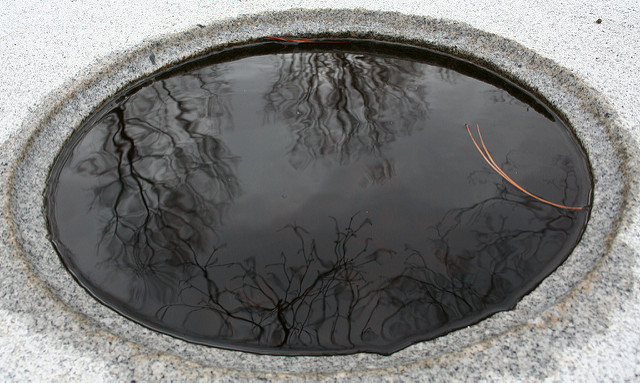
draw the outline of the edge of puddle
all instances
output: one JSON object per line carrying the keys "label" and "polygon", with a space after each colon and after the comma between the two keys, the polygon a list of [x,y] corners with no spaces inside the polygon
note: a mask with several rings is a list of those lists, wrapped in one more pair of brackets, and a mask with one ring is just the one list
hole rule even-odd
{"label": "edge of puddle", "polygon": [[[67,335],[85,343],[95,353],[117,353],[133,359],[148,372],[159,360],[163,367],[182,373],[196,366],[202,370],[179,376],[285,377],[290,376],[319,378],[325,376],[352,378],[352,374],[408,373],[421,369],[420,376],[441,374],[445,368],[481,366],[496,357],[494,348],[537,348],[559,336],[555,328],[566,321],[576,324],[575,307],[592,305],[589,299],[604,299],[597,287],[612,253],[632,264],[636,251],[615,239],[631,218],[623,213],[635,205],[637,165],[629,159],[637,158],[638,148],[624,139],[627,131],[618,120],[615,111],[602,97],[567,70],[514,42],[457,22],[391,13],[357,10],[292,10],[230,19],[147,42],[129,52],[120,52],[86,69],[59,90],[49,95],[25,121],[21,129],[4,144],[0,155],[3,204],[0,231],[5,241],[3,245],[19,262],[39,300],[53,301],[62,310],[56,314],[62,326],[77,329]],[[42,197],[50,166],[68,137],[103,101],[135,81],[182,61],[210,52],[214,48],[260,39],[265,36],[331,36],[376,39],[417,45],[442,51],[479,64],[497,72],[543,99],[573,127],[591,162],[594,180],[594,196],[591,217],[581,241],[566,261],[512,310],[499,313],[474,325],[435,339],[413,345],[390,356],[372,354],[314,357],[287,357],[249,354],[196,345],[148,330],[101,305],[82,288],[65,269],[48,239]],[[608,312],[603,304],[602,314],[586,326],[606,326]],[[538,355],[535,362],[548,367],[553,355]]]}

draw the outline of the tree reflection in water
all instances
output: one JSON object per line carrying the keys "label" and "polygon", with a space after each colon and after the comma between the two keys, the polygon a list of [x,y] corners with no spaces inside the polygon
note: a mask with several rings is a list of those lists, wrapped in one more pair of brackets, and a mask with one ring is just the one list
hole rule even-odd
{"label": "tree reflection in water", "polygon": [[72,165],[73,171],[92,178],[96,184],[92,187],[94,199],[88,208],[106,219],[101,224],[102,236],[96,245],[98,269],[103,267],[109,271],[102,278],[112,278],[122,284],[118,294],[135,308],[142,308],[150,301],[162,301],[174,299],[176,285],[183,279],[183,265],[191,260],[195,253],[208,249],[213,245],[218,227],[223,224],[226,210],[240,192],[239,182],[233,169],[238,160],[215,133],[231,127],[229,108],[225,94],[229,91],[228,84],[221,82],[215,68],[206,68],[177,79],[171,78],[157,82],[140,90],[122,106],[115,109],[88,133],[87,141],[96,143],[78,147],[86,152]]}
{"label": "tree reflection in water", "polygon": [[[365,351],[387,353],[474,322],[511,306],[562,261],[581,233],[578,228],[586,219],[587,211],[564,211],[513,192],[496,174],[479,172],[469,175],[469,181],[495,185],[498,192],[469,206],[450,209],[445,213],[427,206],[428,222],[438,222],[409,243],[390,246],[379,239],[381,231],[391,226],[356,211],[321,211],[313,227],[287,220],[288,225],[262,228],[263,238],[276,236],[283,241],[271,246],[257,243],[257,253],[236,253],[230,239],[252,243],[249,228],[233,226],[230,210],[243,195],[238,167],[242,159],[223,139],[223,132],[232,130],[232,87],[220,71],[230,67],[213,65],[157,81],[135,93],[84,134],[61,173],[60,181],[78,182],[91,195],[86,214],[54,240],[67,264],[93,293],[115,309],[151,327],[194,341],[224,347],[278,354],[320,354]],[[291,166],[301,172],[317,161],[336,167],[364,160],[370,184],[384,184],[395,175],[392,142],[421,130],[428,112],[427,87],[420,80],[421,67],[417,62],[337,51],[275,56],[279,63],[276,79],[261,96],[267,113],[287,126],[293,139],[286,155]],[[568,202],[581,194],[572,160],[558,156],[553,188]],[[75,220],[76,213],[50,202],[58,220]],[[95,243],[80,233],[85,226],[97,233]],[[50,198],[66,198],[60,190]],[[442,81],[456,82],[451,74]]]}
{"label": "tree reflection in water", "polygon": [[483,201],[471,207],[450,211],[435,228],[431,243],[419,249],[408,245],[401,249],[375,248],[371,221],[352,216],[345,227],[334,219],[333,253],[319,252],[319,241],[328,242],[331,238],[316,238],[300,226],[292,225],[284,228],[289,234],[289,241],[298,243],[298,251],[280,254],[280,261],[258,269],[255,255],[237,262],[221,262],[224,244],[206,256],[196,258],[187,266],[189,278],[181,282],[179,303],[165,305],[158,311],[159,319],[169,318],[187,329],[197,329],[223,344],[255,349],[319,353],[361,350],[388,353],[416,340],[429,338],[461,325],[472,323],[488,313],[508,308],[539,280],[539,274],[561,262],[552,258],[576,236],[568,231],[580,213],[559,210],[530,200],[513,198],[505,199],[501,196]]}
{"label": "tree reflection in water", "polygon": [[309,54],[279,55],[278,79],[266,95],[266,111],[288,123],[294,138],[289,151],[290,163],[295,169],[303,170],[318,159],[330,164],[346,165],[362,157],[366,157],[369,182],[380,183],[393,177],[394,173],[393,159],[385,153],[385,147],[400,137],[411,135],[413,131],[423,129],[428,110],[427,88],[421,80],[422,66],[416,62],[379,56],[340,52]]}

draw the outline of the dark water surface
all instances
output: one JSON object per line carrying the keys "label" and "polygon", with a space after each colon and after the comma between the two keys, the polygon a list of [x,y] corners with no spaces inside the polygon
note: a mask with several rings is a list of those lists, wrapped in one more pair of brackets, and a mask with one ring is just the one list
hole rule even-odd
{"label": "dark water surface", "polygon": [[266,43],[224,51],[153,78],[110,102],[71,138],[52,170],[45,198],[52,240],[66,266],[88,291],[109,307],[149,327],[193,342],[260,353],[305,355],[353,353],[359,351],[387,353],[473,323],[496,312],[510,308],[564,260],[580,238],[589,210],[570,210],[551,206],[521,192],[488,166],[470,138],[464,124],[481,127],[483,139],[495,162],[517,183],[535,195],[562,205],[587,206],[590,202],[591,180],[587,161],[576,140],[557,116],[532,96],[485,69],[425,50],[370,41],[335,44],[296,44]]}

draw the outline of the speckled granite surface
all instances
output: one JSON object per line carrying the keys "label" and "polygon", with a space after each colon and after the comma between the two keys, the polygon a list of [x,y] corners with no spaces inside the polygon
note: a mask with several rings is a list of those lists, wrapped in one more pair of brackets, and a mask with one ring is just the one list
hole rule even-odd
{"label": "speckled granite surface", "polygon": [[[0,260],[0,380],[57,380],[62,377],[86,380],[187,380],[217,378],[221,380],[270,378],[323,380],[426,379],[574,380],[637,379],[640,374],[640,326],[638,196],[640,113],[637,102],[640,91],[638,6],[633,0],[592,5],[570,0],[555,8],[519,2],[481,1],[472,5],[447,2],[440,4],[369,2],[368,9],[347,10],[361,5],[347,0],[324,3],[309,1],[271,3],[252,1],[203,5],[196,1],[166,2],[139,1],[134,6],[124,2],[62,1],[51,4],[25,1],[3,4],[0,42],[3,64],[0,68],[0,188],[2,194]],[[259,38],[268,35],[294,35],[336,33],[406,41],[433,46],[486,65],[540,93],[571,122],[591,158],[596,181],[593,213],[585,236],[568,261],[514,309],[436,340],[415,345],[388,357],[366,354],[335,357],[273,357],[218,350],[189,344],[146,330],[96,303],[64,271],[46,237],[41,196],[49,165],[67,136],[106,97],[137,78],[221,44]],[[334,10],[316,9],[331,6]]]}

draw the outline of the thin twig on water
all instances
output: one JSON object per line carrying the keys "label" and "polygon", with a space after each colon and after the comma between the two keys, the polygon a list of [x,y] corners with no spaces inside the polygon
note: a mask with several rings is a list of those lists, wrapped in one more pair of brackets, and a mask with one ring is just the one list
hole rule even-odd
{"label": "thin twig on water", "polygon": [[477,130],[482,147],[482,149],[472,134],[468,124],[465,124],[466,128],[473,142],[477,149],[491,168],[495,171],[507,181],[521,191],[526,194],[542,202],[559,208],[573,210],[580,210],[584,208],[582,207],[567,206],[551,202],[533,194],[519,185],[514,181],[499,167],[490,154],[485,144],[480,131],[479,124],[477,124]]}

